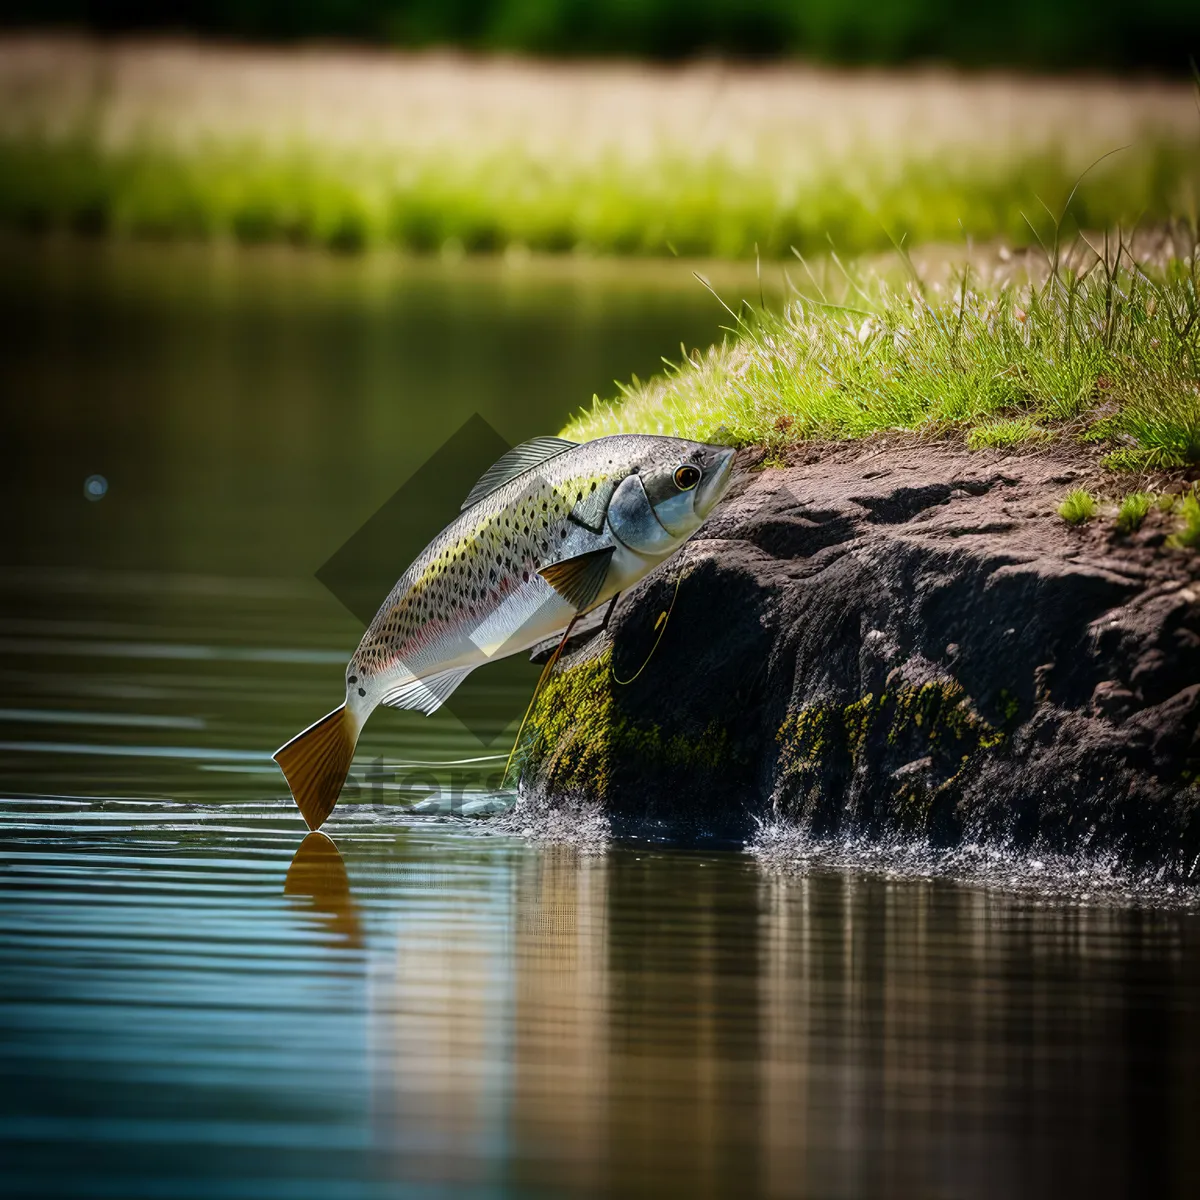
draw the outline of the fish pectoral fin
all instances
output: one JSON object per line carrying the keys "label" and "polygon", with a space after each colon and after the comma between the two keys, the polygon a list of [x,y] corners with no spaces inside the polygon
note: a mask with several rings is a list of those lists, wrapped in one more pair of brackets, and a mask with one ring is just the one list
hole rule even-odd
{"label": "fish pectoral fin", "polygon": [[614,552],[614,547],[609,546],[569,558],[540,569],[539,574],[566,600],[580,612],[592,606],[602,590]]}
{"label": "fish pectoral fin", "polygon": [[449,669],[423,678],[412,678],[397,684],[383,695],[381,703],[396,708],[414,710],[429,715],[437,710],[472,671],[473,667]]}
{"label": "fish pectoral fin", "polygon": [[509,481],[548,460],[576,447],[579,443],[556,437],[539,437],[519,445],[510,450],[488,469],[474,486],[461,506],[463,512]]}

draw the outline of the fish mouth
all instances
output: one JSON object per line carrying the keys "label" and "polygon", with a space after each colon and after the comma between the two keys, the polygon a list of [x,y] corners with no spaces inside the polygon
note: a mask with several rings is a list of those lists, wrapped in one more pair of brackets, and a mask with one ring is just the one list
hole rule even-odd
{"label": "fish mouth", "polygon": [[711,510],[722,497],[728,488],[731,477],[733,461],[736,451],[731,447],[714,447],[710,465],[706,466],[703,479],[698,487],[695,502],[695,510],[702,518],[707,516]]}

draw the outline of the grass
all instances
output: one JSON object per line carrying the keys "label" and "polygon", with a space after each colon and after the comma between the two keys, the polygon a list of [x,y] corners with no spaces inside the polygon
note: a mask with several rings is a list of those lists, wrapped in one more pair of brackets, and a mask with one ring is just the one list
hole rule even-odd
{"label": "grass", "polygon": [[1200,405],[1194,388],[1172,386],[1148,373],[1141,378],[1131,381],[1121,412],[1114,420],[1098,428],[1099,434],[1110,433],[1125,443],[1109,456],[1107,464],[1115,468],[1145,469],[1177,467],[1200,460]]}
{"label": "grass", "polygon": [[1136,491],[1126,495],[1119,504],[1115,522],[1118,531],[1125,534],[1136,532],[1140,527],[1148,514],[1154,502],[1154,497],[1147,492]]}
{"label": "grass", "polygon": [[1088,491],[1081,489],[1075,489],[1068,493],[1058,507],[1058,515],[1069,524],[1076,525],[1084,523],[1096,515],[1098,508],[1097,500]]}
{"label": "grass", "polygon": [[1003,448],[1048,437],[1047,431],[1027,416],[1018,418],[1002,419],[981,422],[968,432],[967,439],[968,448],[972,450]]}
{"label": "grass", "polygon": [[1177,508],[1182,519],[1182,525],[1168,540],[1168,544],[1176,548],[1193,549],[1200,548],[1200,497],[1194,489],[1183,496]]}
{"label": "grass", "polygon": [[574,67],[569,73],[539,64],[311,53],[293,55],[199,47],[36,45],[0,42],[0,225],[147,236],[289,241],[347,250],[386,246],[454,253],[524,247],[549,251],[771,259],[836,244],[843,253],[887,248],[893,231],[913,244],[971,236],[1029,243],[1027,215],[1062,205],[1086,167],[1118,145],[1127,148],[1097,164],[1075,196],[1073,212],[1084,228],[1165,216],[1200,197],[1200,124],[1186,86],[992,79],[780,71]]}
{"label": "grass", "polygon": [[790,297],[779,312],[746,303],[730,308],[731,321],[723,344],[683,359],[644,384],[636,379],[609,402],[596,399],[565,428],[564,435],[580,440],[616,432],[649,432],[778,448],[799,440],[857,438],[891,430],[938,434],[961,429],[972,448],[1013,446],[1038,435],[1100,442],[1112,467],[1177,468],[1200,462],[1200,243],[1194,224],[1179,224],[1163,236],[1060,244],[1061,224],[1047,233],[1044,265],[1026,276],[963,269],[946,284],[925,284],[902,253],[909,277],[899,285],[882,274],[834,262],[824,276],[801,261]]}

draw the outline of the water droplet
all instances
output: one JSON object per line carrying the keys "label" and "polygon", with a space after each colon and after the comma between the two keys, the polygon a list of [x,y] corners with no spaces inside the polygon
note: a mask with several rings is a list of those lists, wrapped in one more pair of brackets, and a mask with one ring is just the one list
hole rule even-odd
{"label": "water droplet", "polygon": [[98,501],[106,495],[109,486],[106,478],[99,474],[92,474],[86,478],[83,489],[85,498],[90,501]]}

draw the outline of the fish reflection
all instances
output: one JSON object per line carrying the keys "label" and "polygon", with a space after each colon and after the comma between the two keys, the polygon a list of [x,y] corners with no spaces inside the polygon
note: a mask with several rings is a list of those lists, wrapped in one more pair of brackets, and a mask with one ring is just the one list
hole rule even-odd
{"label": "fish reflection", "polygon": [[363,930],[344,863],[335,843],[328,836],[314,831],[305,837],[295,853],[284,881],[283,894],[289,897],[308,900],[310,909],[321,918],[340,945],[357,949],[363,946]]}

